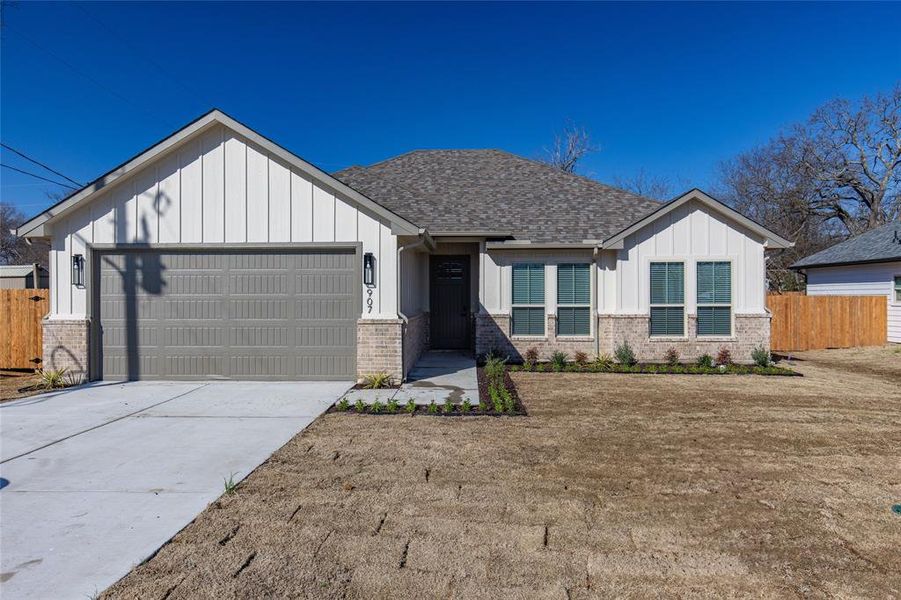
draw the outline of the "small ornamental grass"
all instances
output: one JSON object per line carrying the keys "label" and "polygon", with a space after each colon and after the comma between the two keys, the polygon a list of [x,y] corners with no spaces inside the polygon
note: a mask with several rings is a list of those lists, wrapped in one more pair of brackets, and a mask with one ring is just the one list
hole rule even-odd
{"label": "small ornamental grass", "polygon": [[350,408],[350,404],[347,398],[343,397],[336,405],[336,410],[341,412],[345,412]]}
{"label": "small ornamental grass", "polygon": [[627,341],[623,341],[615,348],[615,356],[618,363],[629,366],[635,365],[637,361],[633,350]]}
{"label": "small ornamental grass", "polygon": [[558,372],[563,371],[566,366],[569,357],[567,353],[562,351],[555,351],[551,357],[551,365],[554,371]]}
{"label": "small ornamental grass", "polygon": [[377,373],[367,374],[363,376],[362,388],[366,389],[381,389],[390,387],[392,383],[391,376],[385,372],[379,372]]}

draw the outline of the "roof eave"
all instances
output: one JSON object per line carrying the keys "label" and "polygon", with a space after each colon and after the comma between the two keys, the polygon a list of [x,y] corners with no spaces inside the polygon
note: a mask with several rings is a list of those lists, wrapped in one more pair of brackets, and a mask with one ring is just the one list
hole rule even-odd
{"label": "roof eave", "polygon": [[850,266],[868,264],[874,264],[896,262],[901,262],[901,256],[896,257],[887,257],[874,259],[832,262],[799,265],[797,263],[787,267],[791,270],[800,271],[811,269],[842,266]]}

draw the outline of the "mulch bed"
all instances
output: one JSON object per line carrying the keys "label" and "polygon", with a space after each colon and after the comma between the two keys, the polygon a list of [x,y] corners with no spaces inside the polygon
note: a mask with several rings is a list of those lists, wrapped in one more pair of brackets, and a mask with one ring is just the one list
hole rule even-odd
{"label": "mulch bed", "polygon": [[802,377],[801,373],[787,368],[775,366],[764,367],[748,365],[726,365],[722,367],[708,367],[682,364],[672,365],[657,363],[639,363],[631,366],[617,363],[602,367],[590,363],[585,365],[569,364],[560,369],[555,369],[551,362],[536,363],[532,368],[528,368],[524,365],[508,365],[508,371],[556,373],[608,373],[631,374],[652,374],[659,375],[670,374],[693,375],[748,375]]}

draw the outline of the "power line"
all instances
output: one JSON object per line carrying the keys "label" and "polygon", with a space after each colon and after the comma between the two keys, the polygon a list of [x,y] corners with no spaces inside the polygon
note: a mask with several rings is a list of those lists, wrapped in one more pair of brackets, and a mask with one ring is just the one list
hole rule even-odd
{"label": "power line", "polygon": [[36,174],[11,166],[6,164],[0,163],[0,167],[6,168],[20,173],[29,176],[48,182],[61,186],[70,188],[74,190],[79,189],[71,185],[52,180]]}
{"label": "power line", "polygon": [[69,177],[39,161],[31,157],[20,151],[15,149],[4,143],[0,142],[0,147],[4,148],[41,167],[65,179],[79,187],[83,187],[83,184]]}

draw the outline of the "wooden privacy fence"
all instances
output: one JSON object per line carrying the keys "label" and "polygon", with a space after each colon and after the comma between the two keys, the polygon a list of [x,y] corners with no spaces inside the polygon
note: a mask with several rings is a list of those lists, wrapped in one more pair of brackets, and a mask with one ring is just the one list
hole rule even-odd
{"label": "wooden privacy fence", "polygon": [[49,289],[1,289],[0,294],[0,368],[13,369],[35,369],[40,367],[42,356],[42,319],[49,311]]}
{"label": "wooden privacy fence", "polygon": [[767,305],[772,314],[771,327],[771,350],[781,352],[879,345],[885,344],[887,337],[887,298],[883,296],[809,296],[797,294],[769,294],[767,300]]}

